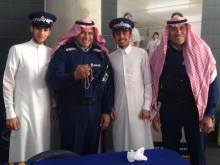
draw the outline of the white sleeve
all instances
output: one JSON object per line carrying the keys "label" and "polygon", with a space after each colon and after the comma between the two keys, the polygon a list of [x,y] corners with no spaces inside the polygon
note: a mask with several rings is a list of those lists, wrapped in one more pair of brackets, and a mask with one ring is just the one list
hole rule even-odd
{"label": "white sleeve", "polygon": [[15,47],[16,46],[14,46],[10,48],[6,64],[6,67],[4,72],[3,83],[3,94],[6,111],[6,119],[10,119],[16,117],[16,115],[14,109],[14,96],[15,80],[16,73],[19,65],[19,56],[17,51]]}
{"label": "white sleeve", "polygon": [[158,47],[161,41],[159,40],[158,40],[155,46],[157,47],[157,45]]}
{"label": "white sleeve", "polygon": [[146,53],[146,51],[144,51],[142,59],[143,59],[142,64],[142,69],[144,84],[144,103],[143,108],[144,110],[148,110],[149,111],[151,106],[152,98],[152,81],[151,72],[150,68],[149,59]]}
{"label": "white sleeve", "polygon": [[149,41],[146,49],[149,49],[150,45],[150,41]]}
{"label": "white sleeve", "polygon": [[134,28],[133,30],[132,28],[132,35],[133,33],[132,42],[140,42],[140,37],[138,29]]}

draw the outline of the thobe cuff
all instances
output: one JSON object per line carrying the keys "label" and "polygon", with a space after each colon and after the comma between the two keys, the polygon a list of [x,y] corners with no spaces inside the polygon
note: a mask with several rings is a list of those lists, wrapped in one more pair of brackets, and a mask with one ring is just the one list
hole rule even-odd
{"label": "thobe cuff", "polygon": [[150,111],[148,110],[150,110],[151,102],[152,101],[145,101],[144,105],[142,109]]}
{"label": "thobe cuff", "polygon": [[51,86],[50,90],[51,94],[51,107],[56,107],[56,102],[54,96],[54,90]]}
{"label": "thobe cuff", "polygon": [[16,116],[15,112],[13,107],[6,107],[6,119],[9,119],[17,117]]}

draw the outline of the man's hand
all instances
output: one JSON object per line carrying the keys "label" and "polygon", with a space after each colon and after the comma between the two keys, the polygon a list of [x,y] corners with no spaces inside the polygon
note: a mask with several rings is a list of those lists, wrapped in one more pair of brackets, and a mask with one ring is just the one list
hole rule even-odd
{"label": "man's hand", "polygon": [[160,132],[160,130],[158,126],[159,123],[160,128],[162,126],[160,120],[160,116],[157,114],[156,114],[152,122],[154,130],[157,130],[155,131]]}
{"label": "man's hand", "polygon": [[78,65],[74,73],[74,76],[76,80],[79,79],[83,79],[89,76],[90,74],[90,67],[89,69],[88,65]]}
{"label": "man's hand", "polygon": [[116,119],[117,117],[116,113],[114,108],[112,107],[111,117],[112,119]]}
{"label": "man's hand", "polygon": [[56,107],[53,107],[51,110],[51,115],[50,115],[52,123],[53,121],[54,123],[57,119],[57,116]]}
{"label": "man's hand", "polygon": [[110,115],[106,114],[102,114],[101,117],[101,125],[100,123],[101,131],[102,131],[108,127],[110,120]]}
{"label": "man's hand", "polygon": [[213,127],[213,121],[212,120],[209,116],[205,116],[201,124],[200,123],[201,132],[204,133],[210,133],[211,132]]}
{"label": "man's hand", "polygon": [[9,119],[6,120],[6,124],[7,128],[12,129],[10,130],[15,130],[19,129],[20,123],[19,125],[19,121],[17,117]]}
{"label": "man's hand", "polygon": [[150,115],[150,111],[142,109],[140,117],[140,119],[144,120],[148,118]]}

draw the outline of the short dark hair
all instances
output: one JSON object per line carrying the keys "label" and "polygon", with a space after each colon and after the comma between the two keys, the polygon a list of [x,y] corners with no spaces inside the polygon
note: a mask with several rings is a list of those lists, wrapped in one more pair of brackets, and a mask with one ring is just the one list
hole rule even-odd
{"label": "short dark hair", "polygon": [[158,35],[158,39],[159,37],[159,33],[158,32],[154,32],[153,36],[152,37],[153,39],[155,34]]}
{"label": "short dark hair", "polygon": [[[114,33],[118,31],[120,31],[120,30],[112,30],[112,33],[114,37]],[[132,34],[132,29],[127,30],[129,31],[130,35]],[[121,32],[122,31],[124,30],[121,30]]]}
{"label": "short dark hair", "polygon": [[172,14],[171,17],[172,18],[176,15],[181,16],[179,17],[184,17],[182,13],[178,12],[176,12]]}
{"label": "short dark hair", "polygon": [[38,27],[48,29],[48,27],[51,31],[52,26],[46,26],[33,23],[31,23],[31,25],[34,29],[34,27]]}

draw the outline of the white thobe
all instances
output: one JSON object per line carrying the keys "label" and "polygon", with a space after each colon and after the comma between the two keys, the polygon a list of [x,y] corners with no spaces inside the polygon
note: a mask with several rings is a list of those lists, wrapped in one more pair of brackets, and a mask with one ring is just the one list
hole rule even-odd
{"label": "white thobe", "polygon": [[150,109],[152,98],[152,82],[150,69],[149,64],[149,60],[146,51],[143,49],[132,46],[129,45],[125,50],[119,48],[114,52],[109,55],[110,60],[113,70],[114,84],[115,90],[114,103],[114,107],[116,112],[117,118],[112,121],[113,145],[115,152],[126,151],[133,149],[136,150],[141,147],[145,147],[147,149],[153,149],[153,144],[151,130],[148,124],[147,120],[141,120],[140,116],[142,109],[150,111]]}
{"label": "white thobe", "polygon": [[150,40],[148,44],[146,49],[149,49],[148,56],[149,54],[149,59],[150,59],[153,53],[156,48],[160,43],[161,41],[158,39],[154,40]]}
{"label": "white thobe", "polygon": [[19,130],[12,130],[10,139],[9,158],[9,162],[16,162],[25,161],[35,155],[39,153],[50,149],[50,111],[51,105],[50,94],[49,90],[45,81],[48,66],[52,49],[44,45],[40,45],[36,44],[31,40],[31,41],[11,47],[9,51],[8,57],[4,74],[3,83],[3,87],[4,99],[6,110],[6,118],[9,119],[13,118],[17,116],[20,124]]}

